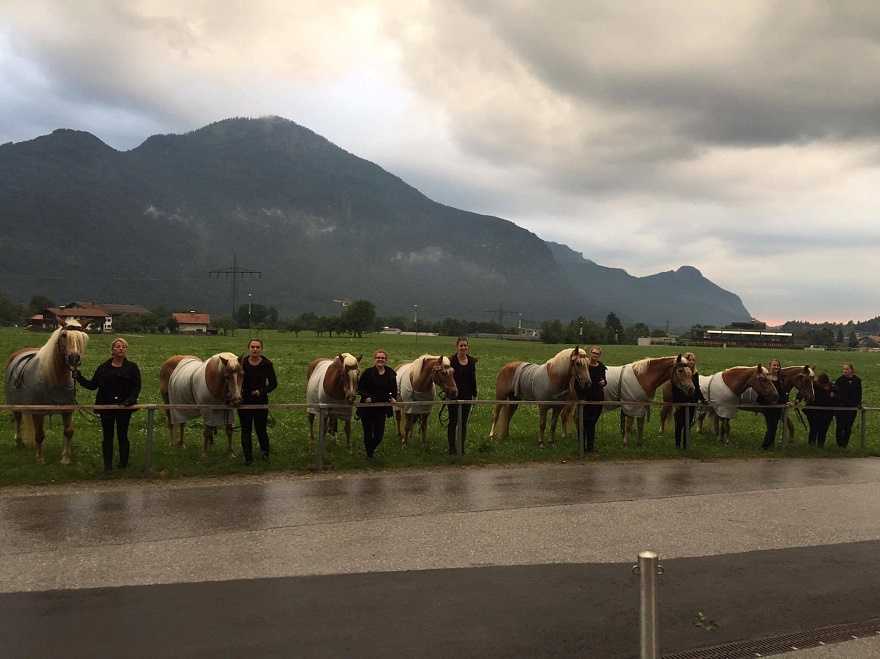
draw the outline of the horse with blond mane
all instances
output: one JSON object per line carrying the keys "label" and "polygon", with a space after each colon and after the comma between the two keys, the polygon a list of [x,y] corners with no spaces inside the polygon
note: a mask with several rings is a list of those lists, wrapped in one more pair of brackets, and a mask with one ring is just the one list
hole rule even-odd
{"label": "horse with blond mane", "polygon": [[227,438],[227,458],[233,458],[232,440],[234,419],[232,410],[220,406],[239,406],[242,401],[243,368],[236,354],[223,352],[214,355],[205,361],[191,355],[179,355],[169,358],[160,369],[160,393],[165,405],[183,405],[200,407],[172,408],[166,411],[167,444],[173,443],[173,426],[178,428],[178,446],[183,448],[185,422],[199,416],[203,418],[203,457],[208,457],[208,446],[213,443],[214,434],[217,428],[224,426]]}
{"label": "horse with blond mane", "polygon": [[422,445],[427,445],[427,424],[432,408],[432,402],[436,399],[435,386],[441,389],[445,397],[455,399],[458,393],[450,360],[445,356],[433,356],[425,354],[410,362],[397,365],[394,369],[397,375],[398,403],[393,406],[397,427],[397,435],[404,446],[411,440],[416,418],[419,420]]}
{"label": "horse with blond mane", "polygon": [[349,353],[339,353],[335,359],[321,358],[313,360],[307,368],[307,393],[309,436],[309,441],[314,442],[314,417],[320,413],[329,423],[323,426],[325,432],[329,428],[334,443],[338,443],[338,422],[343,420],[346,439],[346,448],[350,451],[351,420],[354,411],[359,375],[359,364],[363,355],[355,357]]}
{"label": "horse with blond mane", "polygon": [[[528,401],[544,401],[539,404],[539,446],[543,448],[547,413],[552,408],[550,442],[554,443],[557,420],[566,400],[576,400],[574,385],[576,381],[581,388],[589,387],[591,383],[588,367],[589,358],[586,351],[579,347],[562,350],[542,365],[518,361],[506,364],[496,376],[496,400]],[[489,438],[494,439],[497,433],[499,440],[509,436],[509,422],[519,405],[510,403],[495,404]]]}
{"label": "horse with blond mane", "polygon": [[[24,348],[16,351],[6,360],[4,381],[5,387],[5,400],[7,405],[74,405],[76,401],[72,372],[78,368],[85,353],[89,338],[85,331],[89,323],[84,326],[71,317],[64,321],[58,317],[58,327],[41,348]],[[45,437],[44,416],[54,412],[38,410],[30,410],[25,412],[14,411],[14,438],[19,448],[23,447],[21,428],[23,419],[28,439],[36,445],[36,457],[39,462],[44,462],[42,445]],[[61,464],[69,464],[72,439],[74,432],[72,421],[73,410],[61,412],[64,428],[64,441]]]}

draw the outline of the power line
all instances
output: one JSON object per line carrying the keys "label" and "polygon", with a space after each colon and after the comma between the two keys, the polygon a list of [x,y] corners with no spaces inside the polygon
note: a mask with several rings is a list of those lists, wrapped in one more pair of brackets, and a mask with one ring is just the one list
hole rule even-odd
{"label": "power line", "polygon": [[231,281],[232,326],[231,333],[233,336],[237,336],[236,325],[236,316],[238,296],[238,279],[248,276],[252,278],[255,274],[260,279],[263,272],[253,270],[245,269],[238,266],[237,255],[234,255],[232,267],[218,270],[209,271],[209,278],[215,276],[219,279],[222,276]]}

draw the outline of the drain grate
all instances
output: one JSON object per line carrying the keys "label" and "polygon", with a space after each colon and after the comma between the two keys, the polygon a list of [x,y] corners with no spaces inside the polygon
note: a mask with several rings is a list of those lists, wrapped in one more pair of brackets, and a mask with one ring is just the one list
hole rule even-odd
{"label": "drain grate", "polygon": [[880,634],[880,617],[861,622],[833,625],[812,630],[732,643],[662,655],[662,659],[752,659],[797,650],[873,636]]}

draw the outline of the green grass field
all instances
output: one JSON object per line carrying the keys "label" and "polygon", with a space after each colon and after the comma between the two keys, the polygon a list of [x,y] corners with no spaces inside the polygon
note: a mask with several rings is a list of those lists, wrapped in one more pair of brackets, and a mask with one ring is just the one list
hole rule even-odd
{"label": "green grass field", "polygon": [[[465,458],[448,457],[445,430],[438,425],[436,412],[430,417],[428,446],[400,447],[393,424],[387,425],[385,439],[377,454],[377,466],[388,468],[578,460],[577,435],[557,440],[555,445],[541,450],[537,445],[538,412],[535,405],[521,405],[512,421],[510,439],[500,442],[488,441],[492,407],[485,405],[472,410]],[[165,446],[164,413],[157,412],[153,456],[153,476],[161,478],[283,470],[306,473],[316,464],[316,447],[308,442],[307,416],[304,409],[273,409],[274,426],[269,429],[273,450],[271,463],[256,462],[250,469],[242,465],[237,434],[233,443],[238,457],[233,461],[225,460],[225,438],[215,444],[208,460],[201,458],[201,429],[197,421],[188,425],[186,449]],[[273,404],[305,404],[305,374],[308,363],[316,357],[329,357],[343,351],[364,356],[363,367],[371,365],[373,350],[385,348],[391,365],[428,353],[452,355],[456,337],[409,337],[371,335],[356,339],[284,334],[262,331],[266,355],[275,364],[280,386],[270,397]],[[77,412],[72,465],[60,466],[62,436],[59,416],[47,422],[46,465],[37,465],[31,447],[19,451],[14,444],[11,412],[0,413],[0,485],[64,482],[101,478],[100,424],[92,412]],[[766,351],[741,348],[706,348],[696,350],[699,371],[707,375],[731,366],[765,364],[774,356],[785,366],[808,363],[836,380],[844,361],[853,362],[863,382],[865,407],[880,407],[880,395],[874,383],[880,381],[880,357],[875,353],[847,352]],[[158,371],[165,359],[176,354],[192,354],[205,358],[222,350],[244,354],[249,335],[241,331],[238,337],[156,335],[126,336],[130,345],[129,358],[139,363],[144,382],[140,403],[161,403],[158,388]],[[603,415],[597,431],[597,460],[683,458],[673,447],[671,421],[665,435],[659,434],[659,408],[654,408],[646,427],[645,447],[621,444],[617,412]],[[544,362],[566,346],[472,338],[469,351],[476,357],[481,400],[494,400],[494,376],[505,363],[517,360]],[[717,459],[768,455],[758,449],[764,430],[763,417],[742,411],[733,422],[734,444],[721,446],[710,433],[693,435],[689,459]],[[832,439],[823,452],[806,445],[804,428],[798,424],[795,445],[786,448],[786,456],[880,455],[880,424],[870,412],[867,417],[867,447],[859,448],[859,421],[854,430],[853,441],[845,452],[837,450]],[[338,470],[376,468],[366,462],[359,423],[354,422],[351,454],[341,445],[328,447],[324,466]],[[603,362],[611,366],[676,353],[687,348],[620,346],[603,346]],[[141,410],[131,419],[132,463],[125,478],[142,477],[147,413]],[[37,347],[47,340],[48,334],[27,333],[20,329],[1,328],[0,351],[4,356],[21,347]],[[107,358],[113,335],[92,335],[82,370],[89,378],[98,364]],[[94,393],[77,388],[77,403],[92,405]]]}

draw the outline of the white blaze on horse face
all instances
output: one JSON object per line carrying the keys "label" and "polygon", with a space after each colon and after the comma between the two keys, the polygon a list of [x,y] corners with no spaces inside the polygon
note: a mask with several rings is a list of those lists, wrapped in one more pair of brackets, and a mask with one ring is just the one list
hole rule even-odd
{"label": "white blaze on horse face", "polygon": [[589,388],[592,384],[589,372],[589,357],[585,350],[579,349],[573,349],[571,358],[574,368],[574,375],[580,387]]}
{"label": "white blaze on horse face", "polygon": [[348,353],[341,354],[342,381],[343,389],[345,396],[345,401],[352,405],[356,399],[357,389],[357,385],[359,377],[359,359]]}
{"label": "white blaze on horse face", "polygon": [[436,382],[441,388],[446,396],[453,399],[457,398],[458,393],[454,378],[454,372],[447,356],[442,356],[435,367],[435,372],[438,376]]}

